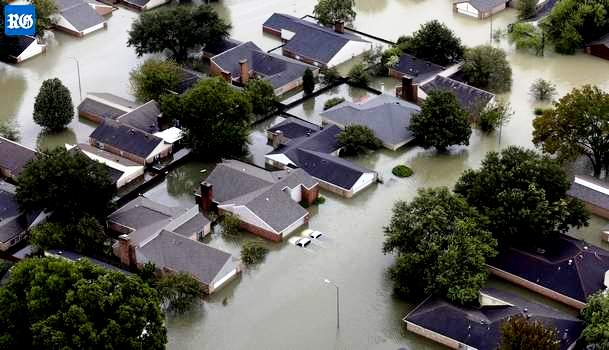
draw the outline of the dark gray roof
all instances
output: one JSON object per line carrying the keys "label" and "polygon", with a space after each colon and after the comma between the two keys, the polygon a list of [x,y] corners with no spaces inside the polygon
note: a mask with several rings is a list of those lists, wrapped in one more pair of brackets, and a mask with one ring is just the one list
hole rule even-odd
{"label": "dark gray roof", "polygon": [[435,78],[422,86],[421,89],[426,93],[430,93],[431,91],[438,90],[449,91],[454,94],[462,108],[471,113],[475,112],[481,106],[483,107],[493,99],[495,95],[491,93],[474,87],[450,78],[440,76],[436,76]]}
{"label": "dark gray roof", "polygon": [[141,255],[143,260],[153,262],[157,266],[162,266],[177,271],[190,273],[200,281],[209,285],[215,280],[226,264],[232,261],[232,257],[230,254],[196,241],[184,237],[178,234],[166,230],[162,230],[153,238],[145,243],[137,249],[138,256]]}
{"label": "dark gray roof", "polygon": [[212,58],[212,61],[225,71],[230,72],[233,79],[238,79],[241,75],[240,65],[239,62],[243,59],[247,60],[251,71],[253,71],[256,77],[260,78],[267,81],[276,89],[301,78],[307,68],[315,70],[316,68],[289,58],[274,54],[270,54],[263,51],[252,42],[247,42],[226,51]]}
{"label": "dark gray roof", "polygon": [[151,200],[143,196],[139,196],[114,212],[108,216],[108,221],[111,222],[118,223],[124,226],[129,227],[135,230],[140,229],[160,221],[164,221],[178,215],[182,210],[178,208],[169,207]]}
{"label": "dark gray roof", "polygon": [[603,46],[609,47],[609,33],[605,35],[598,40],[592,42],[587,45],[605,45]]}
{"label": "dark gray roof", "polygon": [[25,217],[21,215],[18,204],[15,198],[15,187],[5,182],[0,181],[0,242],[6,242],[26,230],[26,226]]}
{"label": "dark gray roof", "polygon": [[109,105],[87,97],[77,106],[79,113],[85,113],[102,118],[106,119],[111,119],[115,120],[126,113],[125,111],[116,108]]}
{"label": "dark gray roof", "polygon": [[17,143],[2,137],[0,137],[0,168],[7,169],[15,176],[18,176],[22,171],[25,165],[31,160],[35,158],[37,154],[36,152]]}
{"label": "dark gray roof", "polygon": [[215,42],[205,46],[203,50],[206,53],[213,56],[220,54],[224,52],[241,44],[241,42],[237,40],[233,39],[229,37],[230,38],[223,38]]}
{"label": "dark gray roof", "polygon": [[127,271],[105,262],[70,251],[55,249],[51,249],[46,251],[51,254],[56,256],[60,256],[64,258],[75,262],[80,261],[84,259],[88,260],[95,265],[103,268],[109,270],[122,273],[126,275],[133,275]]}
{"label": "dark gray roof", "polygon": [[415,82],[419,83],[428,79],[432,77],[445,69],[445,68],[436,64],[418,58],[412,55],[408,54],[402,54],[399,60],[393,68],[393,69],[402,74],[411,77]]}
{"label": "dark gray roof", "polygon": [[288,42],[284,48],[301,56],[307,58],[326,64],[350,41],[355,41],[368,42],[355,34],[347,33],[338,33],[331,29],[290,15],[274,13],[262,26],[278,31],[287,30],[296,34]]}
{"label": "dark gray roof", "polygon": [[462,0],[457,3],[468,3],[473,7],[480,11],[481,12],[485,12],[489,11],[502,4],[506,4],[508,1],[504,0]]}
{"label": "dark gray roof", "polygon": [[134,109],[142,105],[132,100],[126,99],[116,95],[110,93],[98,92],[90,92],[87,94],[121,106],[130,109]]}
{"label": "dark gray roof", "polygon": [[512,305],[473,307],[458,306],[442,299],[433,297],[426,300],[407,316],[404,320],[415,324],[426,329],[468,345],[479,350],[496,350],[499,344],[501,335],[501,324],[512,316],[521,315],[527,315],[530,319],[539,321],[550,327],[557,328],[561,350],[567,350],[577,339],[583,329],[583,322],[566,313],[558,311],[537,303],[520,298],[510,293],[488,288],[480,292]]}
{"label": "dark gray roof", "polygon": [[578,175],[567,192],[567,195],[576,198],[600,208],[609,210],[609,195],[582,184],[576,182],[578,177],[583,180],[596,186],[599,186],[605,189],[605,192],[609,193],[609,184],[602,182],[590,177]]}
{"label": "dark gray roof", "polygon": [[397,145],[409,142],[415,138],[409,128],[411,119],[413,115],[418,113],[422,110],[416,105],[398,98],[387,95],[380,95],[362,104],[357,104],[350,102],[344,102],[322,113],[323,117],[341,126],[354,125],[363,125],[369,127],[382,142],[389,145]]}
{"label": "dark gray roof", "polygon": [[26,50],[36,40],[34,37],[26,36],[11,36],[13,37],[4,36],[0,42],[0,53],[3,57],[1,58],[16,58]]}
{"label": "dark gray roof", "polygon": [[135,109],[132,111],[121,116],[117,120],[119,122],[129,126],[146,132],[152,134],[160,131],[158,120],[161,113],[159,104],[156,101],[152,100]]}
{"label": "dark gray roof", "polygon": [[198,232],[202,232],[204,227],[210,224],[210,220],[201,213],[199,212],[194,216],[173,230],[173,232],[189,237]]}
{"label": "dark gray roof", "polygon": [[81,0],[55,0],[59,13],[79,31],[83,31],[87,29],[105,22],[105,19],[98,14],[89,4]]}
{"label": "dark gray roof", "polygon": [[90,137],[99,142],[113,146],[121,150],[144,158],[149,156],[151,153],[163,140],[160,138],[143,131],[124,124],[115,122],[110,120],[106,120],[93,131]]}
{"label": "dark gray roof", "polygon": [[178,84],[177,88],[173,89],[175,93],[182,94],[191,88],[201,80],[204,78],[200,73],[190,70],[181,67],[181,78]]}
{"label": "dark gray roof", "polygon": [[289,139],[293,139],[313,134],[321,129],[321,127],[315,124],[297,118],[289,117],[277,124],[267,130],[268,132],[275,133],[281,131],[284,136]]}
{"label": "dark gray roof", "polygon": [[605,272],[609,270],[609,252],[605,250],[564,235],[557,239],[545,241],[544,244],[532,249],[524,249],[512,248],[501,251],[496,258],[491,259],[488,264],[492,266],[584,303],[587,297],[597,291],[605,289],[604,282]]}
{"label": "dark gray roof", "polygon": [[123,1],[136,7],[141,9],[151,0],[123,0]]}

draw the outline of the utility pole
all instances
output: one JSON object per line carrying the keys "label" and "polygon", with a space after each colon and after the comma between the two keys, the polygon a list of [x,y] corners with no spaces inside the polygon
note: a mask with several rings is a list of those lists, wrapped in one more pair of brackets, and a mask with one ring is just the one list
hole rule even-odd
{"label": "utility pole", "polygon": [[339,293],[339,286],[330,280],[328,279],[324,279],[325,284],[329,284],[333,285],[336,289],[336,313],[337,329],[341,328],[340,327],[340,320]]}
{"label": "utility pole", "polygon": [[67,58],[74,60],[76,64],[77,70],[78,80],[79,92],[80,102],[82,102],[82,95],[81,80],[79,64],[79,61],[74,57],[71,56]]}

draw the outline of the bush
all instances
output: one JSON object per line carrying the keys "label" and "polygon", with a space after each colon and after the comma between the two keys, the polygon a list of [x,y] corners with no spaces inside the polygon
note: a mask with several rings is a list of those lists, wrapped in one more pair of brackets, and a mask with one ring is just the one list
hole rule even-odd
{"label": "bush", "polygon": [[193,308],[204,295],[203,291],[199,282],[189,273],[180,272],[178,273],[170,273],[162,276],[155,281],[154,285],[159,294],[163,305],[166,310],[180,314],[182,314]]}
{"label": "bush", "polygon": [[322,196],[318,196],[313,202],[314,205],[320,205],[325,203],[326,202],[326,198]]}
{"label": "bush", "polygon": [[510,107],[509,103],[500,102],[496,102],[495,104],[489,105],[482,110],[478,118],[478,125],[480,129],[484,132],[490,132],[504,124],[508,121],[510,117],[513,113]]}
{"label": "bush", "polygon": [[252,265],[257,264],[263,261],[269,250],[261,243],[257,241],[248,241],[243,244],[241,251],[241,259],[245,265]]}
{"label": "bush", "polygon": [[325,68],[321,70],[321,74],[322,74],[321,80],[324,85],[331,85],[336,83],[340,81],[342,78],[337,69],[333,67],[331,68]]}
{"label": "bush", "polygon": [[223,229],[222,234],[228,237],[236,237],[240,235],[242,231],[240,227],[241,221],[239,218],[232,214],[227,213],[223,216],[222,221],[222,227]]}
{"label": "bush", "polygon": [[556,93],[556,88],[554,84],[546,80],[540,78],[533,83],[530,88],[530,94],[534,96],[536,100],[543,101],[552,100]]}
{"label": "bush", "polygon": [[482,45],[467,50],[465,54],[462,70],[468,83],[476,87],[489,90],[496,93],[502,93],[510,90],[512,81],[512,71],[508,61],[504,50],[487,45]]}
{"label": "bush", "polygon": [[344,155],[356,155],[364,153],[368,149],[375,150],[382,147],[382,142],[376,137],[371,129],[365,126],[359,125],[347,125],[343,131],[338,134],[338,140],[340,145],[343,149]]}
{"label": "bush", "polygon": [[407,166],[405,165],[396,165],[392,170],[392,174],[398,177],[405,178],[405,177],[409,177],[413,175],[413,170]]}
{"label": "bush", "polygon": [[324,110],[327,110],[331,108],[340,104],[345,101],[345,98],[341,97],[334,97],[336,98],[332,98],[326,101],[324,105]]}
{"label": "bush", "polygon": [[63,129],[72,121],[74,114],[74,109],[69,91],[58,78],[52,78],[44,81],[35,100],[33,118],[36,123],[44,128],[53,131],[57,131]]}
{"label": "bush", "polygon": [[370,77],[366,69],[365,65],[362,63],[358,63],[351,68],[348,74],[349,80],[350,78],[351,83],[360,86],[367,86],[370,81]]}
{"label": "bush", "polygon": [[305,93],[306,94],[312,94],[315,88],[315,78],[313,72],[308,68],[307,68],[304,73],[303,78],[303,89]]}

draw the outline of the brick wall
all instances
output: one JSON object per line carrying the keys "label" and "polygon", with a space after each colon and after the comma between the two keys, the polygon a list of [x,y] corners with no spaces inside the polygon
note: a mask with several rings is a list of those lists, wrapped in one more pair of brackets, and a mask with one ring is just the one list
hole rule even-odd
{"label": "brick wall", "polygon": [[609,219],[609,210],[608,210],[601,208],[589,203],[585,203],[586,208],[592,213],[603,218],[608,219]]}
{"label": "brick wall", "polygon": [[92,122],[96,124],[101,124],[104,119],[102,116],[96,115],[89,113],[81,111],[79,111],[79,116]]}
{"label": "brick wall", "polygon": [[319,194],[319,184],[316,184],[313,188],[309,190],[303,187],[302,188],[302,201],[308,203],[306,204],[311,204],[318,198]]}

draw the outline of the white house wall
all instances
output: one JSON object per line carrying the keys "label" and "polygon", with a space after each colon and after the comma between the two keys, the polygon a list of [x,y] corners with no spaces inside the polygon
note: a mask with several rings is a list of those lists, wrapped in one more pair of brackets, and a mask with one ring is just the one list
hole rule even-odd
{"label": "white house wall", "polygon": [[285,229],[282,232],[282,237],[287,237],[296,230],[305,224],[306,216],[306,215],[301,218],[293,223]]}
{"label": "white house wall", "polygon": [[353,194],[355,194],[362,190],[373,183],[376,179],[376,173],[363,173],[357,181],[352,188]]}
{"label": "white house wall", "polygon": [[151,0],[145,5],[143,9],[146,10],[148,10],[165,4],[169,2],[169,0]]}
{"label": "white house wall", "polygon": [[225,264],[216,277],[212,282],[211,288],[212,292],[217,290],[223,286],[227,282],[238,273],[237,264],[231,259]]}
{"label": "white house wall", "polygon": [[59,15],[56,16],[57,21],[55,25],[59,27],[61,27],[73,32],[77,33],[79,32],[70,22],[65,19],[65,17],[59,14]]}
{"label": "white house wall", "polygon": [[264,157],[275,162],[284,165],[282,166],[286,166],[289,164],[296,166],[295,165],[285,154],[270,154],[272,155],[267,155]]}
{"label": "white house wall", "polygon": [[460,3],[456,5],[457,9],[458,12],[462,14],[474,17],[478,17],[479,15],[479,11],[473,7],[468,3]]}
{"label": "white house wall", "polygon": [[303,188],[299,185],[292,189],[288,188],[285,190],[289,191],[290,197],[292,200],[298,203],[300,203],[302,200],[302,192],[301,188]]}
{"label": "white house wall", "polygon": [[103,29],[105,25],[105,22],[103,22],[95,26],[88,28],[81,32],[82,35],[86,35],[98,30]]}
{"label": "white house wall", "polygon": [[149,155],[146,159],[146,163],[150,164],[154,162],[156,156],[168,151],[171,150],[172,146],[171,144],[167,144],[161,141]]}
{"label": "white house wall", "polygon": [[333,67],[340,64],[352,59],[372,49],[372,43],[368,42],[354,41],[349,41],[328,63],[328,67]]}
{"label": "white house wall", "polygon": [[17,62],[21,62],[38,55],[44,52],[45,46],[45,45],[38,44],[37,41],[33,41],[17,58]]}

